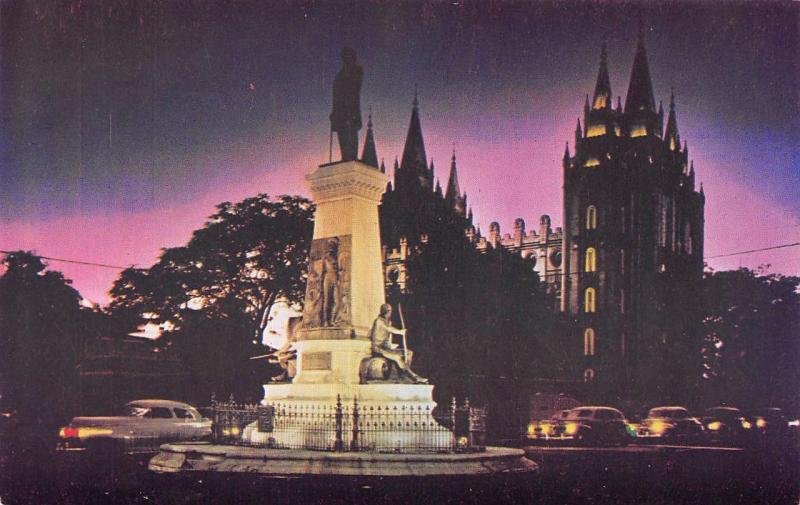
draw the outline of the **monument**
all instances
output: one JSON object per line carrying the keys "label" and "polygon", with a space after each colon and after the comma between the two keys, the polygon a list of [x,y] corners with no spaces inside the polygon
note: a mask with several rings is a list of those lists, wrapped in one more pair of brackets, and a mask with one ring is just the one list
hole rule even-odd
{"label": "monument", "polygon": [[[387,181],[386,175],[376,168],[353,159],[358,147],[351,144],[360,123],[360,92],[361,70],[355,63],[355,52],[347,49],[342,52],[344,65],[334,86],[333,126],[339,134],[342,160],[317,167],[307,178],[316,205],[313,238],[310,250],[302,326],[292,337],[292,349],[282,349],[281,356],[297,357],[293,366],[286,365],[283,381],[266,383],[257,418],[227,434],[237,434],[229,440],[241,446],[169,444],[150,462],[150,469],[161,472],[193,470],[242,471],[276,474],[397,475],[467,475],[514,471],[529,472],[537,467],[520,450],[483,447],[482,441],[473,438],[469,408],[461,410],[461,435],[454,434],[458,421],[454,404],[450,412],[450,424],[434,416],[433,385],[410,369],[411,350],[392,342],[392,335],[405,336],[405,329],[391,326],[391,307],[385,302],[378,209]],[[343,85],[340,81],[354,82],[357,73],[357,85]],[[342,117],[350,120],[337,124]]]}

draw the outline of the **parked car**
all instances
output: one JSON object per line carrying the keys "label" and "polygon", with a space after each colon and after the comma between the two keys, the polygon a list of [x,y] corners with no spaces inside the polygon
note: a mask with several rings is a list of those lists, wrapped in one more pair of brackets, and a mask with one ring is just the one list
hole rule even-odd
{"label": "parked car", "polygon": [[133,453],[140,452],[155,452],[161,444],[169,442],[201,440],[210,437],[212,430],[212,421],[204,417],[191,405],[175,401],[150,399],[133,401],[125,405],[123,415],[106,417],[74,417],[67,427],[60,428],[58,449],[65,451],[76,451],[108,449],[117,452]]}
{"label": "parked car", "polygon": [[748,420],[738,408],[734,407],[724,407],[714,407],[706,410],[702,418],[702,422],[705,429],[706,437],[710,442],[715,443],[738,445],[744,445],[753,441],[753,427],[752,422]]}
{"label": "parked car", "polygon": [[771,442],[777,442],[788,441],[790,438],[790,428],[789,421],[780,408],[768,408],[764,409],[756,410],[753,414],[751,421],[756,434],[760,436],[762,441]]}
{"label": "parked car", "polygon": [[646,417],[638,427],[637,437],[667,440],[671,441],[682,440],[698,440],[702,437],[704,429],[702,423],[696,418],[691,416],[686,408],[679,406],[664,406],[650,409]]}
{"label": "parked car", "polygon": [[622,412],[614,408],[602,406],[587,406],[571,409],[564,420],[563,436],[581,444],[600,445],[627,445],[637,434],[630,427]]}
{"label": "parked car", "polygon": [[559,411],[552,415],[549,419],[545,419],[540,421],[532,421],[528,426],[528,437],[535,440],[561,440],[565,438],[564,431],[567,417],[571,409],[568,409]]}

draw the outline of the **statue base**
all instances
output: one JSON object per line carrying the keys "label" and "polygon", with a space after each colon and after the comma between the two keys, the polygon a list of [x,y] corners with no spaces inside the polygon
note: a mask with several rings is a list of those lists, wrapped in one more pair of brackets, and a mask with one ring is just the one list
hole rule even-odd
{"label": "statue base", "polygon": [[252,422],[243,430],[242,439],[248,444],[272,448],[307,449],[328,451],[337,450],[419,453],[432,452],[454,452],[459,446],[451,428],[452,418],[437,416],[436,405],[432,397],[433,386],[421,384],[321,384],[284,384],[264,385],[265,395],[262,405],[271,407],[272,420],[265,423]]}

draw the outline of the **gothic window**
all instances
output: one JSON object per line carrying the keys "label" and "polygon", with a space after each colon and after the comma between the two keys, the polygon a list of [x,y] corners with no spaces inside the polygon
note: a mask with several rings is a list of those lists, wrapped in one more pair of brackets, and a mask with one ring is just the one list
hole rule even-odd
{"label": "gothic window", "polygon": [[584,295],[584,311],[587,313],[592,313],[596,312],[596,292],[594,288],[590,287],[586,289]]}
{"label": "gothic window", "polygon": [[596,250],[592,247],[586,248],[585,257],[585,266],[584,270],[587,272],[596,272],[597,268]]}
{"label": "gothic window", "polygon": [[684,244],[686,253],[690,255],[693,254],[692,245],[691,225],[687,222],[685,225],[684,232],[685,235],[684,240]]}
{"label": "gothic window", "polygon": [[659,198],[661,204],[660,207],[659,240],[659,244],[662,248],[666,246],[667,238],[667,219],[668,215],[667,200],[665,197],[661,196]]}
{"label": "gothic window", "polygon": [[562,256],[561,251],[558,249],[551,253],[550,258],[551,265],[556,268],[560,267],[562,262]]}
{"label": "gothic window", "polygon": [[595,331],[591,328],[587,328],[584,333],[584,356],[595,356]]}
{"label": "gothic window", "polygon": [[586,215],[586,229],[589,230],[596,229],[597,225],[597,208],[593,205],[587,206]]}
{"label": "gothic window", "polygon": [[586,369],[584,372],[584,380],[585,382],[589,382],[593,380],[595,376],[595,373],[593,369]]}

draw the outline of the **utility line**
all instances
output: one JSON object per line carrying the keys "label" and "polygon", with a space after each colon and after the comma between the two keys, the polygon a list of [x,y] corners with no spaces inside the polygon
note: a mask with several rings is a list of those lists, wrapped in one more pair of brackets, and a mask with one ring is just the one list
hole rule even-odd
{"label": "utility line", "polygon": [[[91,266],[114,269],[118,270],[122,270],[135,267],[135,265],[124,266],[120,266],[100,263],[76,260],[57,258],[39,255],[33,255],[38,258],[53,261]],[[5,254],[9,254],[15,251],[10,251],[0,250],[0,253]]]}
{"label": "utility line", "polygon": [[[122,266],[100,263],[68,259],[51,257],[39,255],[33,255],[39,258],[53,261],[106,268],[122,270],[131,268],[141,270],[133,264],[126,266]],[[800,242],[779,245],[749,250],[711,256],[703,257],[704,260],[721,258],[777,249],[800,246]],[[594,273],[580,270],[578,271],[568,272],[566,276],[585,273]],[[1,254],[11,254],[13,251],[0,250]],[[563,271],[562,273],[558,275],[563,275]]]}
{"label": "utility line", "polygon": [[796,243],[785,244],[774,246],[743,251],[712,256],[705,257],[704,259],[713,259],[732,256],[740,255],[763,251],[778,249],[783,248],[800,246],[800,242],[794,242]]}

